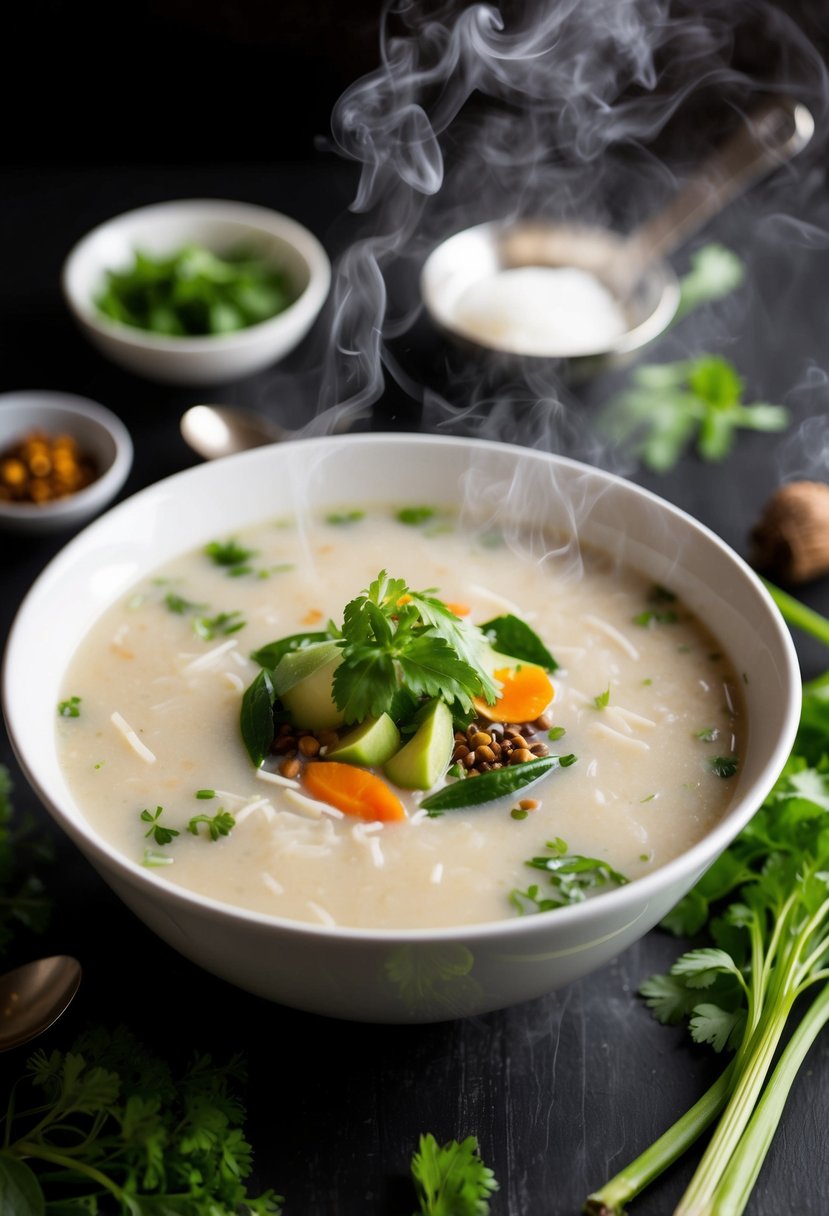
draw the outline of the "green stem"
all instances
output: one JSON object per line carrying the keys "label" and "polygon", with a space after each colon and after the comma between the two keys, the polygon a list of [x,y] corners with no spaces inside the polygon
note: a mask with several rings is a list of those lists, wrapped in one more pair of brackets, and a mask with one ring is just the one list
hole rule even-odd
{"label": "green stem", "polygon": [[718,1079],[688,1111],[647,1149],[615,1176],[587,1198],[583,1211],[590,1216],[620,1216],[624,1206],[686,1151],[707,1128],[725,1107],[731,1088],[736,1062],[733,1058]]}
{"label": "green stem", "polygon": [[123,1197],[122,1189],[110,1178],[95,1168],[77,1160],[72,1157],[50,1149],[36,1142],[22,1140],[14,1143],[12,1150],[15,1155],[23,1159],[34,1158],[60,1166],[70,1171],[84,1175],[95,1182],[114,1196],[120,1201]]}
{"label": "green stem", "polygon": [[782,1116],[791,1086],[806,1056],[818,1034],[829,1019],[829,985],[823,988],[797,1026],[779,1060],[760,1100],[719,1184],[711,1211],[713,1216],[742,1216]]}
{"label": "green stem", "polygon": [[[829,646],[829,619],[811,609],[792,596],[767,581],[763,580],[766,588],[789,626],[797,628]],[[829,676],[829,672],[826,677],[821,677],[825,683]]]}
{"label": "green stem", "polygon": [[761,1019],[745,1054],[740,1060],[736,1082],[722,1117],[689,1185],[675,1210],[674,1216],[712,1216],[711,1201],[755,1107],[794,1000],[793,994],[786,993],[778,1000],[770,1000],[768,1007],[774,1011],[774,1016]]}

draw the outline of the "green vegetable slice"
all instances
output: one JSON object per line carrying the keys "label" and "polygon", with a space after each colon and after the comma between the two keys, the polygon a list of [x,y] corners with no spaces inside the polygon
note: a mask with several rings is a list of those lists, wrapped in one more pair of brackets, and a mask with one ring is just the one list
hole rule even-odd
{"label": "green vegetable slice", "polygon": [[551,672],[560,666],[535,632],[524,621],[512,614],[506,614],[491,620],[480,627],[484,635],[496,651],[520,660],[540,666]]}
{"label": "green vegetable slice", "polygon": [[572,754],[565,756],[547,756],[485,773],[450,784],[420,802],[420,807],[431,812],[441,812],[480,804],[509,795],[535,782],[550,772],[560,767],[567,767],[576,762],[576,757]]}
{"label": "green vegetable slice", "polygon": [[326,631],[317,631],[293,634],[272,642],[251,653],[250,658],[264,668],[273,671],[285,654],[314,643],[324,641],[330,638],[331,634]]}
{"label": "green vegetable slice", "polygon": [[274,738],[273,707],[275,696],[273,684],[269,672],[263,668],[243,695],[240,717],[240,727],[244,744],[255,767],[259,767],[269,752]]}

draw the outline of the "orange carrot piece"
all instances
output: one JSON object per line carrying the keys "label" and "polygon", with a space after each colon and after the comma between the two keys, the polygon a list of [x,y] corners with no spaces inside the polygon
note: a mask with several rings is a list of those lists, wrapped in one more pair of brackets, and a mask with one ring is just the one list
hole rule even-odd
{"label": "orange carrot piece", "polygon": [[494,677],[501,685],[501,691],[495,703],[491,705],[481,698],[473,698],[476,711],[481,717],[494,722],[532,722],[546,710],[554,696],[554,688],[544,668],[531,664],[513,668],[506,668],[494,671]]}
{"label": "orange carrot piece", "polygon": [[303,781],[308,791],[312,796],[337,808],[346,814],[370,821],[398,821],[406,818],[406,812],[401,802],[385,782],[367,770],[350,764],[334,761],[313,761],[306,764],[303,775]]}
{"label": "orange carrot piece", "polygon": [[459,602],[445,602],[446,608],[456,616],[461,618],[469,615],[471,611],[470,606]]}

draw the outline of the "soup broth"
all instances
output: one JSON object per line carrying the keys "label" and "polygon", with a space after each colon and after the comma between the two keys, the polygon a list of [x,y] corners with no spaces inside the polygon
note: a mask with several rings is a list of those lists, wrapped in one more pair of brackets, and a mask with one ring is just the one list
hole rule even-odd
{"label": "soup broth", "polygon": [[[312,523],[268,522],[181,557],[135,588],[95,623],[67,671],[57,726],[62,763],[73,794],[95,831],[133,861],[154,867],[163,880],[256,912],[317,924],[389,929],[439,927],[498,920],[533,911],[552,893],[553,873],[526,864],[535,857],[584,856],[633,880],[684,852],[718,821],[730,802],[744,740],[737,677],[710,633],[669,594],[601,553],[573,554],[567,546],[533,557],[495,536],[471,536],[450,518],[391,507],[369,512],[347,509]],[[418,590],[430,588],[478,624],[508,612],[526,621],[557,659],[545,746],[553,753],[577,758],[522,792],[432,817],[420,807],[422,792],[398,791],[408,817],[392,824],[356,819],[307,796],[300,783],[280,776],[276,757],[257,771],[243,744],[239,723],[243,693],[260,670],[250,653],[278,638],[342,622],[343,607],[385,569]]]}

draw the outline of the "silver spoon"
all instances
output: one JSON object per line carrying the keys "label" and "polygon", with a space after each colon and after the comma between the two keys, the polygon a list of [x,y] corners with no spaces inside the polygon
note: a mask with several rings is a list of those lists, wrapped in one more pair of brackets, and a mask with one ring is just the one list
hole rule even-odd
{"label": "silver spoon", "polygon": [[0,976],[0,1052],[23,1045],[49,1028],[65,1011],[77,992],[81,979],[81,967],[78,961],[70,956],[58,955],[28,963]]}
{"label": "silver spoon", "polygon": [[210,460],[234,454],[252,448],[277,442],[285,436],[286,432],[276,424],[256,412],[236,407],[203,404],[191,407],[183,415],[180,421],[180,428],[183,439],[195,452],[204,458]]}

